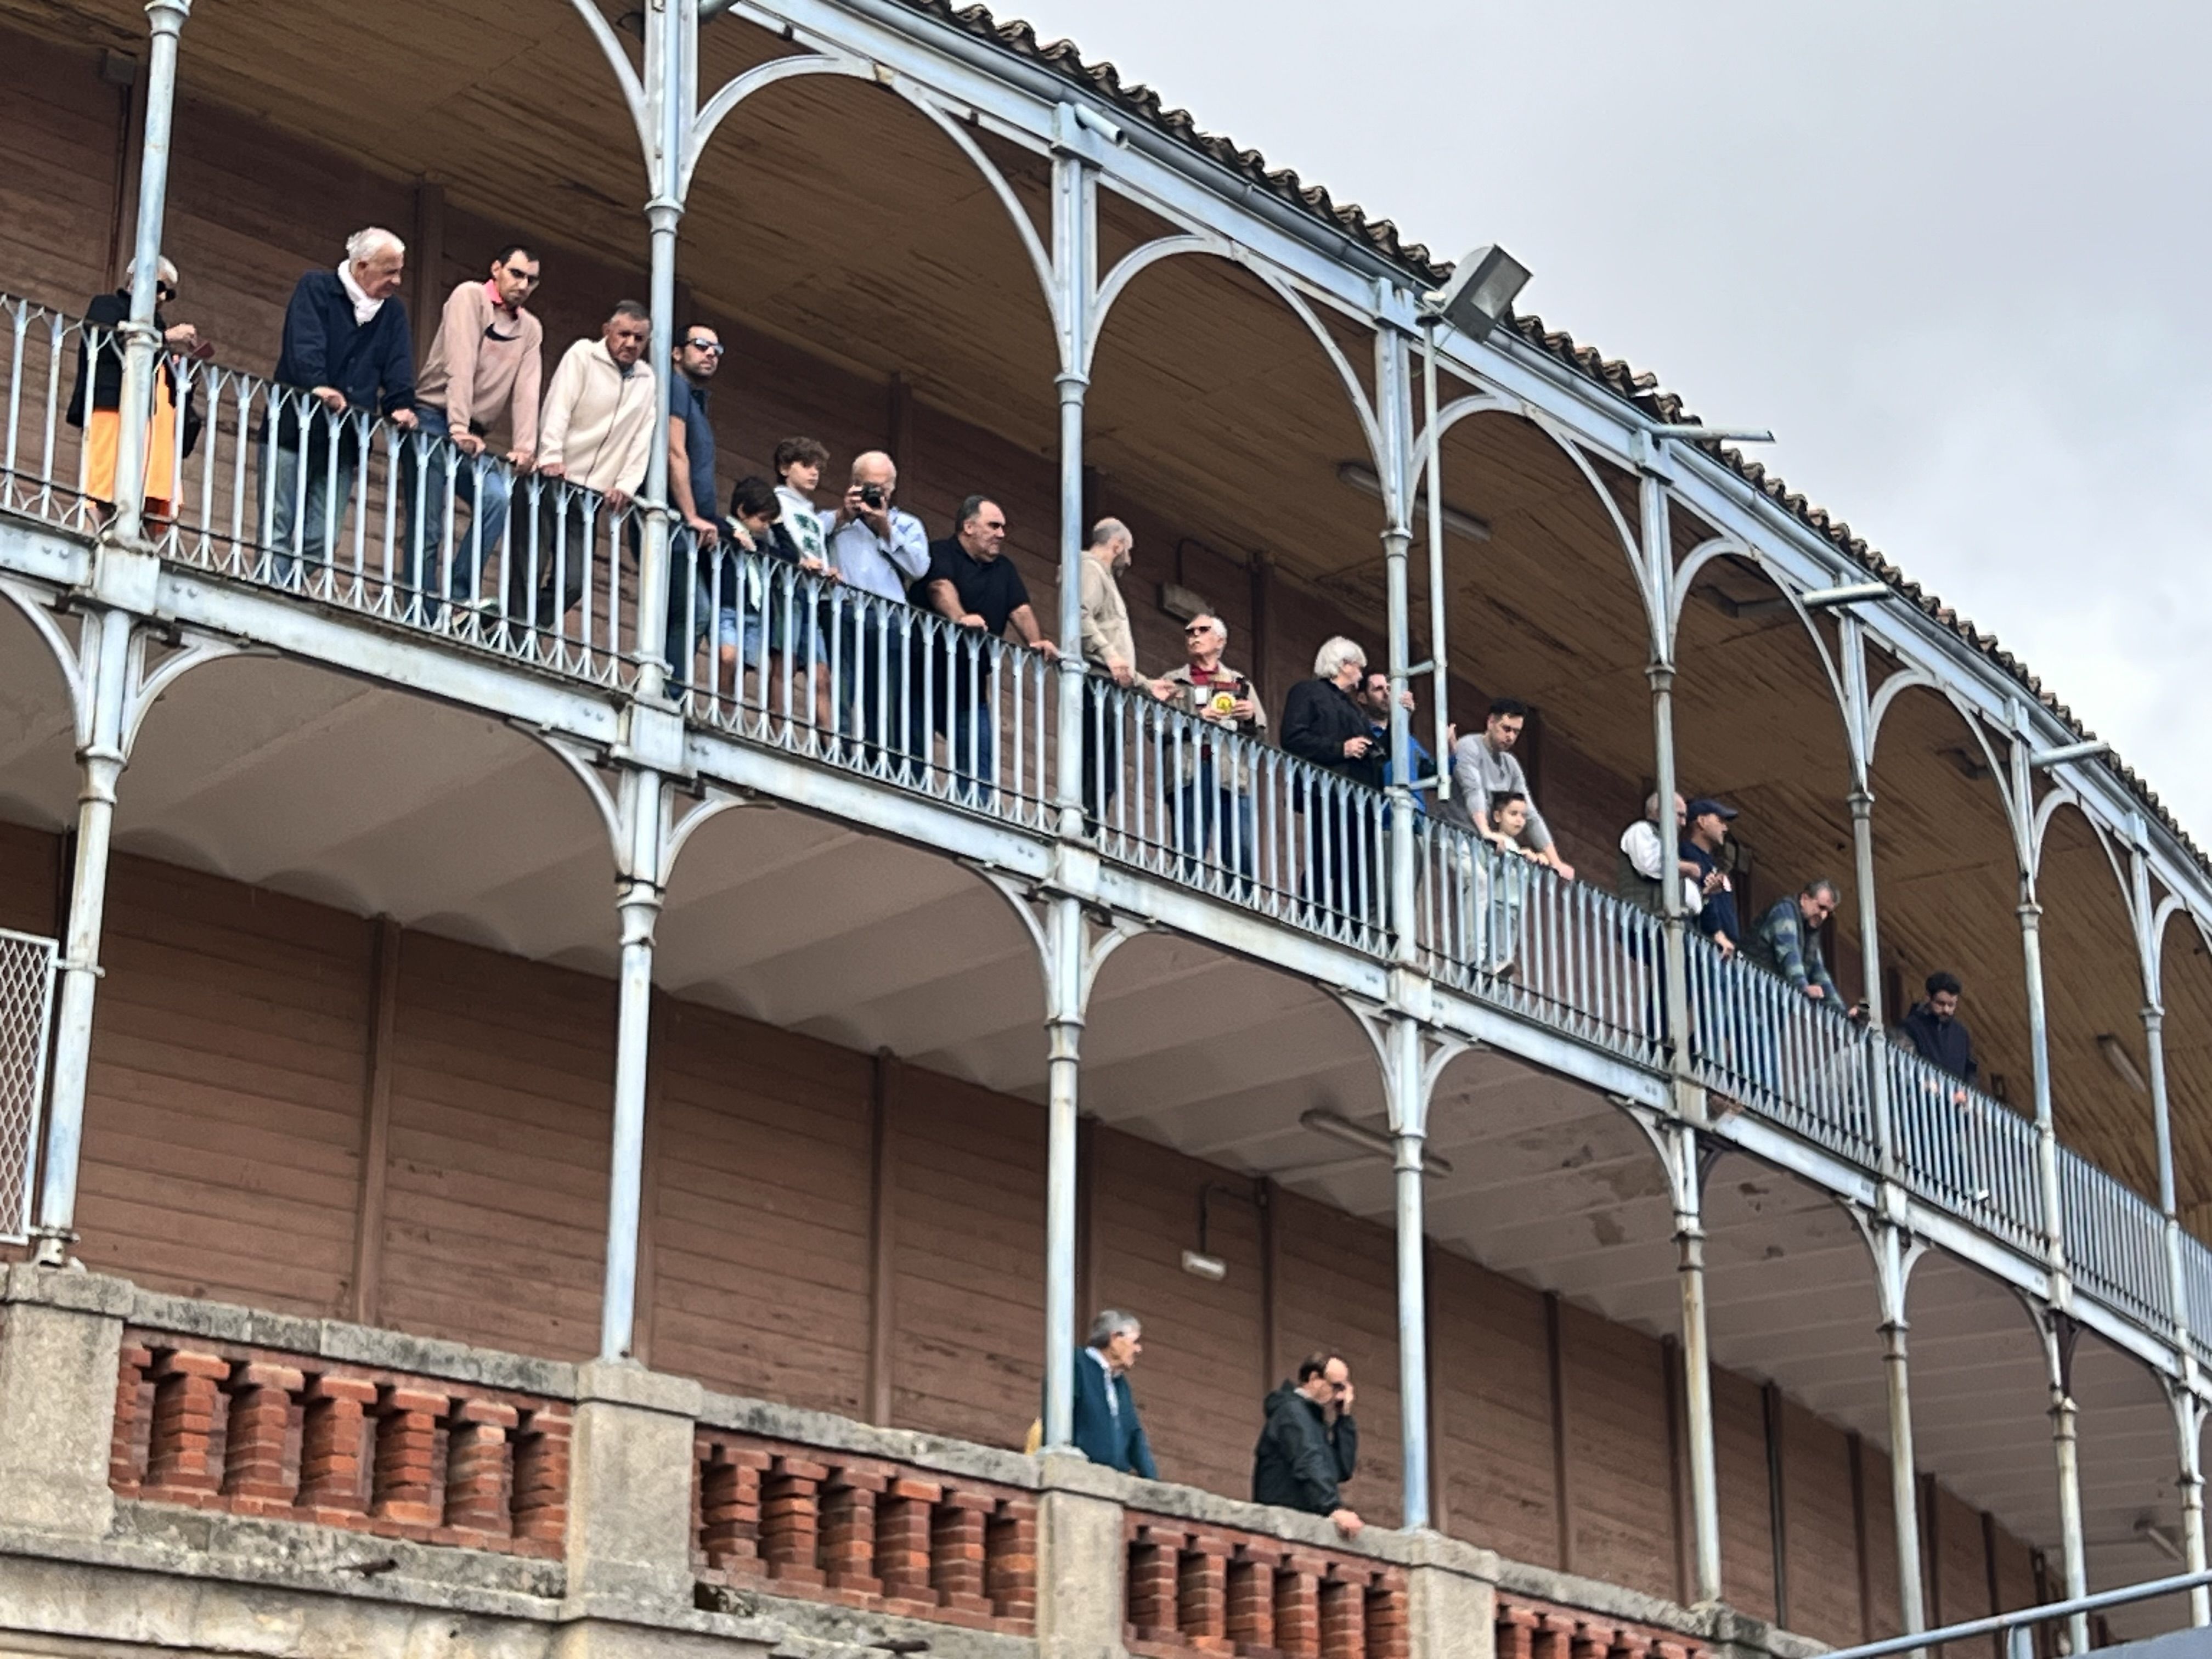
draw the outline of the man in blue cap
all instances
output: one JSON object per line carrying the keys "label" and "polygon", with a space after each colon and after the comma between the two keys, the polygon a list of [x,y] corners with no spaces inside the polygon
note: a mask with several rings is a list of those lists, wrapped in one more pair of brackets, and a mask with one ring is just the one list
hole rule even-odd
{"label": "man in blue cap", "polygon": [[1738,811],[1711,798],[1699,797],[1687,803],[1686,826],[1679,846],[1683,860],[1696,865],[1702,905],[1695,918],[1698,927],[1727,957],[1734,956],[1741,936],[1731,880],[1718,861],[1732,822]]}

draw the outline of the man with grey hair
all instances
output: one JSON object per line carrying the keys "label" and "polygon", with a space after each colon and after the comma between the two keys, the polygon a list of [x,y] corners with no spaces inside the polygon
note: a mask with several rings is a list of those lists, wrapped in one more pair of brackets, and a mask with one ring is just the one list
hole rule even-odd
{"label": "man with grey hair", "polygon": [[1072,1437],[1076,1447],[1093,1463],[1150,1480],[1158,1479],[1157,1466],[1136,1408],[1127,1373],[1141,1352],[1141,1323],[1135,1316],[1115,1309],[1103,1310],[1092,1322],[1087,1344],[1076,1357]]}
{"label": "man with grey hair", "polygon": [[290,582],[297,562],[325,563],[344,520],[372,422],[380,414],[404,432],[416,426],[411,335],[404,304],[398,297],[404,276],[404,245],[387,229],[370,226],[348,238],[344,259],[333,270],[310,270],[299,280],[288,303],[270,405],[262,419],[261,519],[276,581]]}
{"label": "man with grey hair", "polygon": [[[1187,868],[1206,855],[1210,843],[1218,845],[1218,856],[1238,886],[1255,874],[1253,767],[1235,744],[1206,741],[1175,745],[1182,752],[1179,834]],[[1267,719],[1250,680],[1224,664],[1230,631],[1224,621],[1209,612],[1193,617],[1184,629],[1187,660],[1152,686],[1155,696],[1226,736],[1265,739]]]}
{"label": "man with grey hair", "polygon": [[920,621],[890,607],[907,599],[908,586],[927,575],[931,557],[927,532],[919,518],[895,505],[899,471],[891,458],[883,451],[867,451],[854,458],[848,488],[834,515],[825,515],[827,558],[849,592],[879,602],[843,606],[842,694],[855,702],[856,723],[866,739],[870,760],[899,756],[894,775],[906,777],[907,757],[927,748],[927,722],[909,690],[903,629],[920,631]]}
{"label": "man with grey hair", "polygon": [[[1368,712],[1353,696],[1364,678],[1367,660],[1363,648],[1346,637],[1334,636],[1325,641],[1316,656],[1314,677],[1293,686],[1285,699],[1280,740],[1284,750],[1357,785],[1378,791],[1386,781],[1387,746],[1376,741]],[[1371,822],[1353,793],[1303,778],[1293,781],[1293,800],[1304,812],[1307,836],[1306,878],[1308,896],[1322,896],[1340,914],[1380,905],[1383,878],[1377,846],[1366,827]]]}
{"label": "man with grey hair", "polygon": [[[1826,1002],[1830,1007],[1844,1012],[1841,997],[1825,964],[1819,933],[1837,909],[1839,891],[1832,880],[1820,876],[1806,884],[1796,895],[1779,899],[1753,924],[1742,943],[1743,955],[1779,977],[1809,1000]],[[1863,1005],[1856,1005],[1848,1012],[1855,1018],[1863,1012]]]}
{"label": "man with grey hair", "polygon": [[1134,538],[1123,521],[1108,516],[1094,524],[1079,568],[1082,654],[1091,672],[1085,683],[1083,798],[1086,823],[1095,828],[1115,799],[1122,769],[1121,710],[1104,682],[1124,689],[1136,684],[1135,652],[1127,606],[1116,579],[1133,562]]}

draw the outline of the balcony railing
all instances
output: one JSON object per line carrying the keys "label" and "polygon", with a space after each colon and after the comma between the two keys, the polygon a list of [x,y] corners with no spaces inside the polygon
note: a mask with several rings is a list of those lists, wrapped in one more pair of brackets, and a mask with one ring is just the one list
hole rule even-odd
{"label": "balcony railing", "polygon": [[[204,422],[188,453],[183,420],[167,430],[166,505],[146,520],[155,550],[172,561],[599,684],[627,686],[645,652],[672,660],[671,695],[702,723],[1031,831],[1052,828],[1059,762],[1057,672],[1042,654],[733,545],[702,551],[688,531],[672,538],[670,613],[641,617],[635,568],[643,512],[354,411],[336,413],[252,374],[173,356],[164,360],[174,404]],[[1158,699],[1089,676],[1084,685],[1081,811],[1101,854],[1304,931],[1379,955],[1397,943],[1389,893],[1390,804],[1386,795]],[[1752,967],[1688,939],[1689,1066],[1699,1082],[1863,1170],[1881,1168],[1871,1068],[1885,1067],[1897,1177],[1918,1197],[2034,1255],[2047,1239],[2033,1124]],[[1424,815],[1414,823],[1413,950],[1430,973],[1469,994],[1646,1066],[1666,1059],[1662,925],[1656,915],[1498,851],[1467,830]],[[115,337],[46,307],[0,295],[8,387],[0,509],[88,533],[110,509],[93,494],[92,446],[65,420],[77,353],[113,354]],[[2163,1334],[2173,1313],[2159,1212],[2103,1171],[2063,1152],[2059,1183],[2067,1262],[2082,1285]],[[22,1235],[46,1018],[15,1019],[29,993],[9,979],[0,1024],[0,1239]],[[2212,1328],[2212,1252],[2184,1240],[2191,1331]],[[18,1025],[42,1042],[8,1046]]]}

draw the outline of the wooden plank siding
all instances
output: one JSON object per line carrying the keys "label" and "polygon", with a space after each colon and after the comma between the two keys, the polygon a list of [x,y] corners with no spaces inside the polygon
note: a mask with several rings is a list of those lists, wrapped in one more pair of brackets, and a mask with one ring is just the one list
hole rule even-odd
{"label": "wooden plank siding", "polygon": [[1574,1502],[1569,1516],[1574,1571],[1671,1598],[1675,1593],[1674,1512],[1666,1396],[1660,1384],[1660,1344],[1650,1337],[1611,1323],[1571,1303],[1561,1307],[1561,1350],[1567,1445],[1567,1486]]}

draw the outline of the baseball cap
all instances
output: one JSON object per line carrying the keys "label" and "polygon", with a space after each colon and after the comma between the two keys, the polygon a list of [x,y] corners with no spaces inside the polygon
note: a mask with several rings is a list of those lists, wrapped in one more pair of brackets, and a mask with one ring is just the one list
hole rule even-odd
{"label": "baseball cap", "polygon": [[1689,801],[1686,809],[1686,816],[1692,821],[1708,814],[1715,815],[1725,821],[1732,820],[1739,816],[1738,810],[1710,798],[1700,797]]}

